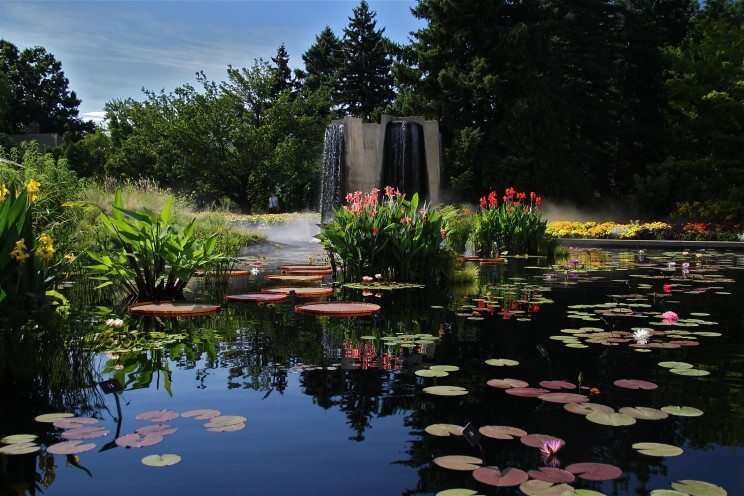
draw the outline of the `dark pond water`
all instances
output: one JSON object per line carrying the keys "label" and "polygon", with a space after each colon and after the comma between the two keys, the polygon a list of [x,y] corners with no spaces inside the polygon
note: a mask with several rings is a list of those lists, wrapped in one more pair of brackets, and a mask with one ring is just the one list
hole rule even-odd
{"label": "dark pond water", "polygon": [[[337,297],[381,303],[384,312],[377,318],[333,319],[294,314],[290,303],[269,307],[229,304],[216,316],[162,323],[125,319],[124,329],[89,323],[89,317],[69,316],[66,328],[75,338],[40,349],[21,331],[15,346],[5,345],[0,380],[0,436],[25,433],[38,435],[42,450],[33,454],[0,457],[0,494],[143,494],[227,495],[432,494],[451,488],[471,488],[479,494],[522,494],[517,487],[495,488],[476,481],[470,471],[446,470],[432,461],[439,456],[465,455],[482,459],[484,465],[530,471],[548,465],[565,468],[583,461],[617,465],[624,475],[604,482],[577,478],[570,486],[609,495],[643,495],[688,478],[722,486],[731,495],[744,494],[744,271],[744,257],[728,254],[649,253],[576,251],[551,270],[542,259],[509,259],[506,265],[481,267],[479,280],[455,285],[441,291],[407,290],[362,297],[359,291],[339,291]],[[566,410],[563,404],[507,394],[507,389],[486,385],[490,379],[520,379],[537,388],[542,380],[564,380],[583,388],[563,391],[587,396],[589,402],[613,408],[687,406],[703,411],[702,416],[669,416],[625,426],[601,425]],[[181,413],[196,409],[217,409],[224,415],[246,416],[245,427],[231,432],[208,432],[202,420],[179,417],[164,423],[179,429],[154,446],[126,449],[112,441],[154,422],[134,419],[139,413],[165,409]],[[432,423],[479,427],[491,425],[508,426],[565,440],[565,447],[549,459],[517,439],[499,440],[483,436],[474,447],[462,436],[437,437],[423,430]],[[33,417],[53,411],[95,417],[109,434],[82,441],[97,447],[74,457],[48,454],[45,447],[61,441],[63,430]],[[232,280],[231,293],[259,286],[277,260],[305,263],[312,250],[272,253],[253,277]],[[631,447],[638,442],[664,443],[685,450],[681,455],[662,457],[643,455]],[[143,466],[142,457],[158,453],[179,454],[181,463],[166,467]],[[95,382],[116,377],[125,387],[117,413],[116,394],[104,394]],[[657,364],[664,361],[685,362],[709,376],[678,375]],[[420,377],[413,372],[431,365],[453,365],[460,368],[444,377]],[[452,385],[467,389],[467,395],[450,397],[427,394],[424,387]],[[621,379],[639,379],[659,386],[652,390],[620,388],[613,383]],[[23,368],[51,370],[43,380],[7,370]],[[680,321],[664,324],[659,313],[675,311]],[[484,362],[499,357],[519,364],[495,367]],[[683,262],[690,263],[689,274],[682,275]]]}

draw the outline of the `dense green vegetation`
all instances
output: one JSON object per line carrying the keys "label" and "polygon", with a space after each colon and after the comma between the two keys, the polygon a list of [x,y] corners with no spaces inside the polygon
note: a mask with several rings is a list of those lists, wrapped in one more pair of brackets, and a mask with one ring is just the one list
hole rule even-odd
{"label": "dense green vegetation", "polygon": [[332,118],[349,114],[373,121],[383,112],[401,115],[420,114],[439,121],[443,139],[443,181],[454,197],[467,201],[511,183],[518,188],[539,187],[547,200],[591,207],[602,201],[605,209],[647,218],[669,216],[675,220],[734,221],[744,219],[744,1],[712,0],[701,6],[694,0],[588,0],[567,3],[555,0],[454,2],[447,0],[420,0],[411,12],[427,24],[413,34],[408,45],[398,46],[387,38],[374,13],[363,0],[354,10],[341,34],[325,27],[302,56],[303,68],[291,71],[290,55],[282,44],[270,61],[258,60],[247,68],[228,67],[225,81],[213,81],[198,73],[194,86],[187,83],[170,92],[145,91],[144,99],[111,100],[106,107],[109,128],[92,130],[77,119],[77,99],[54,56],[39,47],[20,50],[5,40],[0,47],[0,133],[18,133],[30,121],[40,122],[42,131],[66,132],[66,144],[54,156],[66,158],[70,168],[82,177],[136,179],[144,177],[191,195],[199,202],[243,210],[264,210],[267,195],[276,190],[284,210],[310,208],[316,206],[323,130]]}

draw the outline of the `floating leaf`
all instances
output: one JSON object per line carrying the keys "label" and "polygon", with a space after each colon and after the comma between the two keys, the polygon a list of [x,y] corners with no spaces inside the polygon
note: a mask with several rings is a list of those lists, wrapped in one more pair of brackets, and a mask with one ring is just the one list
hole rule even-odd
{"label": "floating leaf", "polygon": [[515,379],[506,378],[504,379],[492,379],[487,382],[487,385],[498,388],[507,389],[515,387],[523,388],[529,385],[527,382]]}
{"label": "floating leaf", "polygon": [[586,402],[590,399],[588,397],[580,394],[572,393],[549,393],[538,396],[538,398],[544,401],[555,403],[562,403],[566,404],[575,403],[581,403]]}
{"label": "floating leaf", "polygon": [[540,480],[530,480],[521,484],[519,488],[522,493],[528,496],[560,496],[565,492],[570,491],[574,488],[567,484],[553,484],[553,483]]}
{"label": "floating leaf", "polygon": [[690,417],[695,417],[703,415],[703,411],[693,407],[685,406],[666,406],[661,408],[662,411],[672,415]]}
{"label": "floating leaf", "polygon": [[564,469],[583,479],[596,481],[611,480],[618,478],[622,476],[622,470],[618,467],[613,465],[598,463],[584,462],[586,463],[577,463],[568,466]]}
{"label": "floating leaf", "polygon": [[77,440],[72,440],[58,443],[48,446],[46,450],[48,453],[60,455],[68,455],[77,454],[95,449],[96,444],[92,443],[83,444],[83,441]]}
{"label": "floating leaf", "polygon": [[721,487],[707,482],[695,480],[681,480],[671,484],[674,489],[690,496],[727,496],[727,491]]}
{"label": "floating leaf", "polygon": [[658,386],[656,384],[648,381],[639,380],[635,379],[622,379],[614,381],[614,384],[619,387],[630,389],[655,390]]}
{"label": "floating leaf", "polygon": [[163,467],[173,465],[178,463],[181,461],[181,457],[177,455],[173,454],[165,454],[161,455],[155,454],[144,457],[141,461],[145,465],[155,467]]}
{"label": "floating leaf", "polygon": [[599,413],[598,412],[587,414],[586,419],[594,423],[610,426],[627,426],[635,424],[637,420],[633,417],[622,413]]}
{"label": "floating leaf", "polygon": [[692,368],[685,369],[670,369],[669,372],[679,375],[688,376],[700,377],[701,376],[706,376],[710,374],[709,372],[704,370]]}
{"label": "floating leaf", "polygon": [[188,418],[193,417],[199,420],[209,420],[222,414],[219,410],[209,409],[199,409],[197,410],[192,410],[182,413],[180,417],[184,417]]}
{"label": "floating leaf", "polygon": [[438,457],[433,460],[434,463],[442,468],[459,471],[473,471],[479,468],[483,461],[480,459],[475,457],[462,455],[448,455],[446,456]]}
{"label": "floating leaf", "polygon": [[244,423],[232,423],[234,424],[220,425],[211,427],[207,427],[207,430],[211,432],[233,432],[241,430],[245,428],[246,424]]}
{"label": "floating leaf", "polygon": [[516,387],[506,389],[506,393],[514,396],[525,397],[536,397],[550,392],[549,390],[538,388],[522,387],[520,388]]}
{"label": "floating leaf", "polygon": [[515,360],[500,358],[495,359],[490,359],[485,361],[486,365],[497,366],[514,366],[519,365],[519,362]]}
{"label": "floating leaf", "polygon": [[619,409],[620,413],[642,420],[660,420],[668,417],[667,413],[657,409],[648,407],[642,407],[623,407]]}
{"label": "floating leaf", "polygon": [[686,362],[665,361],[663,362],[659,362],[658,365],[665,368],[672,369],[688,369],[693,368],[693,365]]}
{"label": "floating leaf", "polygon": [[572,413],[583,415],[587,415],[591,413],[613,413],[614,409],[605,405],[598,404],[594,403],[571,403],[564,405],[564,409]]}
{"label": "floating leaf", "polygon": [[547,441],[551,440],[555,440],[563,442],[563,440],[554,436],[547,435],[541,434],[529,434],[521,437],[520,441],[527,446],[535,448],[539,448]]}
{"label": "floating leaf", "polygon": [[541,387],[549,389],[567,389],[571,390],[576,389],[577,386],[575,384],[565,381],[549,381],[541,381],[539,384]]}
{"label": "floating leaf", "polygon": [[0,439],[0,443],[7,444],[20,444],[18,443],[27,444],[32,443],[36,440],[37,436],[30,434],[14,434],[16,435],[11,435],[4,437]]}
{"label": "floating leaf", "polygon": [[452,488],[454,489],[449,489],[437,492],[434,496],[473,496],[477,495],[477,491],[461,488]]}
{"label": "floating leaf", "polygon": [[437,370],[426,369],[423,369],[415,371],[415,375],[422,377],[430,378],[437,377],[444,377],[449,375],[449,373],[445,371]]}
{"label": "floating leaf", "polygon": [[165,410],[160,410],[141,413],[134,417],[137,420],[145,420],[155,422],[167,422],[174,419],[180,415],[178,413],[173,411],[163,409]]}
{"label": "floating leaf", "polygon": [[689,496],[689,494],[670,489],[657,489],[651,491],[649,496]]}
{"label": "floating leaf", "polygon": [[427,393],[432,395],[443,396],[460,396],[468,394],[468,390],[462,387],[456,386],[431,386],[423,389],[423,391]]}
{"label": "floating leaf", "polygon": [[639,453],[650,456],[665,457],[671,457],[680,455],[684,452],[681,448],[671,445],[659,443],[643,442],[633,444],[632,448],[638,451]]}
{"label": "floating leaf", "polygon": [[495,467],[481,467],[473,472],[473,477],[478,481],[485,484],[497,487],[510,487],[519,485],[528,480],[528,474],[522,470],[514,468],[507,468],[501,471]]}
{"label": "floating leaf", "polygon": [[99,426],[95,426],[93,427],[81,427],[64,431],[61,436],[67,439],[73,440],[86,439],[91,439],[108,435],[109,431]]}
{"label": "floating leaf", "polygon": [[213,418],[208,422],[203,425],[208,428],[212,428],[238,424],[245,423],[247,419],[246,417],[234,415],[228,416],[219,416]]}
{"label": "floating leaf", "polygon": [[157,425],[153,425],[137,428],[135,432],[141,435],[153,434],[157,434],[163,436],[175,433],[178,429],[167,424],[159,424]]}
{"label": "floating leaf", "polygon": [[433,365],[428,368],[431,370],[443,371],[448,372],[454,372],[459,370],[459,367],[452,365]]}
{"label": "floating leaf", "polygon": [[0,447],[0,454],[9,455],[21,455],[33,453],[39,451],[40,446],[34,443],[14,443],[6,446]]}
{"label": "floating leaf", "polygon": [[564,492],[559,496],[607,496],[603,493],[596,491],[585,489],[572,489],[574,490]]}
{"label": "floating leaf", "polygon": [[527,432],[518,428],[509,426],[487,425],[479,428],[480,435],[494,439],[507,440],[515,439],[513,437],[521,437],[527,435]]}
{"label": "floating leaf", "polygon": [[52,423],[57,420],[65,418],[70,418],[75,416],[71,413],[48,413],[50,414],[45,414],[35,417],[35,421],[43,423]]}
{"label": "floating leaf", "polygon": [[432,435],[442,437],[448,437],[452,435],[458,436],[462,435],[463,427],[458,425],[450,424],[432,424],[425,428],[426,432]]}
{"label": "floating leaf", "polygon": [[565,470],[555,467],[542,467],[537,470],[531,470],[527,473],[531,478],[543,481],[557,484],[564,483],[572,483],[575,479],[574,474]]}
{"label": "floating leaf", "polygon": [[128,448],[139,448],[153,445],[163,441],[163,436],[158,434],[152,434],[142,435],[134,433],[132,434],[125,435],[115,439],[115,443],[120,446]]}

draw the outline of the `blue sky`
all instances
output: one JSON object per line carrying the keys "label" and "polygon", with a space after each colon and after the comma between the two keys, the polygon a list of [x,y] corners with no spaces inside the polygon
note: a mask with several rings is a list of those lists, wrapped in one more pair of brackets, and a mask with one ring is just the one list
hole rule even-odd
{"label": "blue sky", "polygon": [[[204,70],[209,78],[222,80],[228,63],[238,67],[249,66],[255,58],[273,56],[281,42],[286,44],[292,67],[302,66],[301,55],[312,43],[316,34],[327,24],[340,36],[357,1],[281,0],[263,1],[31,1],[0,0],[0,36],[21,48],[40,44],[59,59],[72,88],[83,101],[80,108],[81,117],[94,119],[99,117],[105,103],[114,98],[141,97],[141,88],[170,90],[181,84],[194,81],[194,72]],[[378,27],[386,26],[386,34],[395,41],[405,42],[411,32],[423,24],[409,13],[415,2],[407,0],[370,1],[371,8],[377,12]]]}

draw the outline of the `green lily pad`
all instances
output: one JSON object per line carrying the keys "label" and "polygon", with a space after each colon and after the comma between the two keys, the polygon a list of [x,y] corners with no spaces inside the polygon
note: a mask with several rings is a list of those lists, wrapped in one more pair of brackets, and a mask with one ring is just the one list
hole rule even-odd
{"label": "green lily pad", "polygon": [[0,454],[9,455],[22,455],[32,453],[39,451],[40,447],[39,445],[32,443],[15,443],[0,447]]}
{"label": "green lily pad", "polygon": [[440,370],[422,369],[414,372],[417,376],[430,378],[435,377],[445,377],[449,375],[448,372]]}
{"label": "green lily pad", "polygon": [[666,406],[661,408],[661,410],[671,415],[690,417],[695,417],[703,415],[703,411],[693,407],[685,406]]}
{"label": "green lily pad", "polygon": [[36,440],[37,436],[30,434],[14,434],[16,435],[11,435],[4,437],[0,439],[0,443],[7,444],[32,443]]}
{"label": "green lily pad", "polygon": [[460,396],[468,394],[468,390],[462,387],[454,386],[431,386],[423,389],[423,391],[429,394],[440,396]]}
{"label": "green lily pad", "polygon": [[567,347],[572,348],[588,348],[588,345],[583,344],[579,343],[569,343],[564,345]]}
{"label": "green lily pad", "polygon": [[485,361],[486,365],[497,366],[514,366],[519,365],[519,362],[514,360],[501,358],[491,359]]}
{"label": "green lily pad", "polygon": [[597,412],[586,415],[586,419],[594,423],[610,426],[628,426],[636,423],[636,419],[632,416],[621,413],[602,413]]}
{"label": "green lily pad", "polygon": [[694,367],[693,365],[686,362],[665,361],[663,362],[659,362],[658,365],[665,368],[670,369],[690,369]]}
{"label": "green lily pad", "polygon": [[155,467],[163,467],[173,465],[178,463],[181,461],[181,457],[177,455],[173,454],[165,454],[161,455],[155,454],[142,458],[141,462],[145,465]]}
{"label": "green lily pad", "polygon": [[710,374],[710,372],[704,370],[691,368],[683,369],[679,369],[675,368],[669,370],[670,372],[678,375],[699,377],[702,376],[706,376]]}
{"label": "green lily pad", "polygon": [[450,424],[432,424],[425,428],[426,432],[432,435],[440,437],[448,437],[453,435],[458,436],[462,435],[463,427],[458,425]]}
{"label": "green lily pad", "polygon": [[643,442],[633,444],[631,447],[640,453],[648,456],[665,457],[679,456],[683,453],[683,449],[672,445],[659,443]]}
{"label": "green lily pad", "polygon": [[623,407],[619,409],[620,413],[642,420],[660,420],[668,417],[668,413],[662,411],[654,408],[638,406],[640,407]]}
{"label": "green lily pad", "polygon": [[721,487],[707,482],[695,480],[681,480],[671,484],[673,488],[690,496],[727,496],[727,491]]}
{"label": "green lily pad", "polygon": [[469,489],[459,488],[452,488],[454,489],[449,489],[437,492],[434,496],[473,496],[477,495],[477,491]]}
{"label": "green lily pad", "polygon": [[649,496],[690,496],[686,493],[683,493],[675,490],[669,489],[655,489],[650,492]]}
{"label": "green lily pad", "polygon": [[574,490],[564,492],[559,496],[607,496],[603,493],[596,491],[585,489],[572,489]]}
{"label": "green lily pad", "polygon": [[518,487],[522,493],[528,496],[560,496],[565,492],[573,490],[572,486],[565,484],[556,484],[540,480],[535,479],[524,482]]}
{"label": "green lily pad", "polygon": [[462,455],[449,455],[436,458],[432,461],[437,465],[443,468],[459,471],[473,471],[479,468],[483,462],[481,459],[475,457]]}
{"label": "green lily pad", "polygon": [[433,365],[428,368],[431,370],[435,370],[449,372],[454,372],[459,370],[459,367],[452,365]]}
{"label": "green lily pad", "polygon": [[43,414],[35,417],[36,422],[47,423],[52,423],[57,420],[74,417],[75,415],[71,413],[51,413],[47,414]]}

